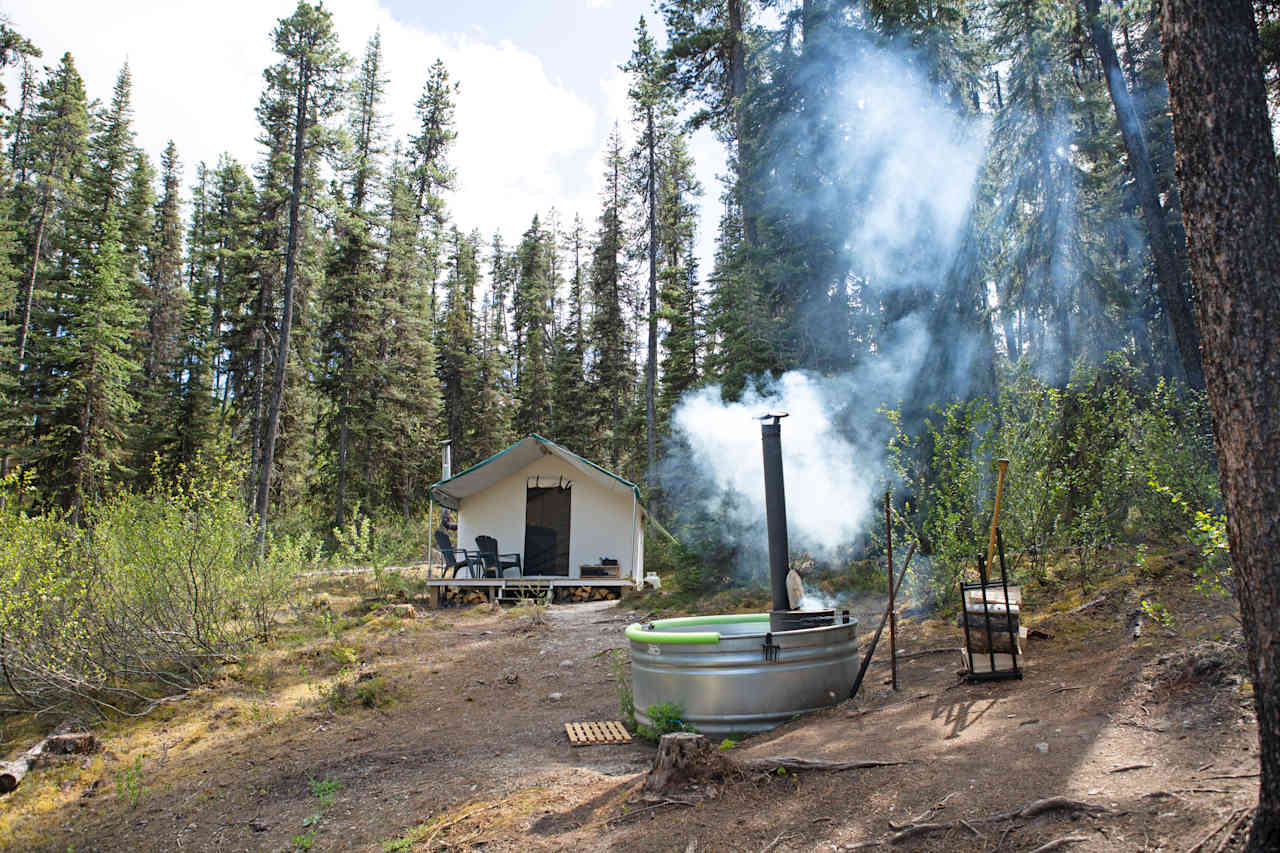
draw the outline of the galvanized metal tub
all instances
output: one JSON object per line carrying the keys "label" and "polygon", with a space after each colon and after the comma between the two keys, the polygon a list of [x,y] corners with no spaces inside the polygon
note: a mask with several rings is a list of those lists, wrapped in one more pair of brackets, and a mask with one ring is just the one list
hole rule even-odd
{"label": "galvanized metal tub", "polygon": [[676,703],[683,711],[683,719],[704,734],[721,736],[737,732],[759,732],[776,726],[795,716],[828,707],[846,699],[859,665],[855,620],[824,627],[769,633],[769,613],[678,618],[634,624],[625,629],[631,648],[633,698],[638,722],[651,723],[643,711],[653,704]]}

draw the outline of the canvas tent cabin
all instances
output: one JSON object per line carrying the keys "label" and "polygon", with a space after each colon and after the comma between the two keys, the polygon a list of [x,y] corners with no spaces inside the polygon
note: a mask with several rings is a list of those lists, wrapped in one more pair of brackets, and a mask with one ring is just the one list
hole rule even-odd
{"label": "canvas tent cabin", "polygon": [[[543,581],[545,586],[640,586],[644,577],[643,530],[647,514],[637,486],[536,433],[528,435],[503,451],[430,487],[431,499],[457,513],[457,545],[475,550],[477,536],[495,537],[500,553],[520,553],[522,568],[520,582]],[[515,579],[495,578],[490,585],[511,585]]]}

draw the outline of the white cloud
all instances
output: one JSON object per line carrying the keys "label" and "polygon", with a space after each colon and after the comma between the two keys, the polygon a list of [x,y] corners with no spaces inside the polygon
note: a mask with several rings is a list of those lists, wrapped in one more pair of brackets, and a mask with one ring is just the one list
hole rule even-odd
{"label": "white cloud", "polygon": [[[596,149],[601,131],[589,100],[549,76],[540,58],[510,42],[488,43],[475,34],[433,34],[399,22],[375,0],[329,0],[342,45],[357,61],[374,29],[380,29],[389,84],[385,109],[395,138],[403,138],[414,126],[413,108],[432,62],[439,56],[461,87],[456,114],[458,137],[452,158],[458,173],[458,188],[450,205],[462,228],[478,227],[487,235],[499,227],[509,241],[523,231],[533,214],[556,205],[567,218],[579,209],[587,220],[592,214],[592,183],[583,179],[579,164]],[[262,87],[261,70],[274,61],[269,31],[295,7],[291,0],[224,0],[214,9],[204,5],[146,0],[123,3],[77,3],[66,0],[9,0],[6,11],[16,28],[45,50],[44,64],[54,64],[64,51],[72,51],[92,97],[107,100],[119,66],[127,59],[134,74],[135,122],[139,141],[156,159],[169,138],[175,139],[190,184],[198,160],[213,163],[224,149],[248,165],[259,157],[254,109]]]}

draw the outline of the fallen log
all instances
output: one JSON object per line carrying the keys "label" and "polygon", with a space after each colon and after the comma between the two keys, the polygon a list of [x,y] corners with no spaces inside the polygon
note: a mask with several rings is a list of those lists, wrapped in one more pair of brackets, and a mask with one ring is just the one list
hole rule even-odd
{"label": "fallen log", "polygon": [[10,793],[20,785],[24,777],[47,755],[61,755],[91,752],[97,744],[92,733],[82,732],[53,735],[46,738],[35,745],[14,760],[0,763],[0,796]]}

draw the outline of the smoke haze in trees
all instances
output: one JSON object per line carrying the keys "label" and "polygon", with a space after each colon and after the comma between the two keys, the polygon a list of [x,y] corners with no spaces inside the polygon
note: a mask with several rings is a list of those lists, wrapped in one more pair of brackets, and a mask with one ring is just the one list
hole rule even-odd
{"label": "smoke haze in trees", "polygon": [[[812,221],[834,210],[852,211],[847,223],[848,266],[864,299],[905,303],[905,310],[883,312],[883,326],[872,348],[860,354],[851,369],[832,376],[796,370],[748,389],[738,402],[724,402],[720,387],[703,388],[686,396],[672,413],[672,455],[662,464],[657,480],[670,497],[677,521],[715,531],[699,538],[715,542],[740,575],[761,578],[768,570],[760,433],[754,418],[768,411],[789,411],[781,432],[791,550],[830,556],[868,527],[886,478],[885,453],[890,428],[881,408],[897,406],[927,376],[930,389],[964,382],[974,348],[973,334],[930,314],[963,250],[988,133],[987,123],[971,115],[964,117],[945,103],[912,57],[869,43],[839,72],[839,96],[847,130],[838,151],[824,151],[824,170],[835,178],[804,193],[789,192],[785,182],[776,182],[766,203],[774,209],[791,209],[797,219]],[[777,149],[802,152],[813,148],[804,120],[790,125],[794,144]],[[792,163],[776,172],[805,168]],[[947,370],[941,382],[935,371]]]}

